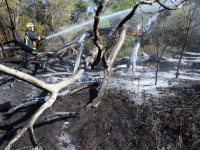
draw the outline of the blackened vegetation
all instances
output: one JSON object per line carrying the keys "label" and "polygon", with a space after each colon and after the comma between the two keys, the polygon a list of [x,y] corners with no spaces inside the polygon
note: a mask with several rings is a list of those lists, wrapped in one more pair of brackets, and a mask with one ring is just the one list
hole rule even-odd
{"label": "blackened vegetation", "polygon": [[5,112],[9,110],[12,106],[11,106],[10,102],[6,102],[2,104],[0,104],[0,112]]}
{"label": "blackened vegetation", "polygon": [[[169,149],[176,149],[193,150],[198,149],[200,145],[199,136],[200,118],[199,114],[200,102],[200,97],[199,93],[200,87],[197,83],[191,86],[193,87],[186,86],[182,87],[181,85],[174,87],[160,90],[165,96],[158,99],[153,98],[149,101],[139,106],[134,103],[134,101],[130,101],[126,95],[126,91],[122,91],[119,93],[109,93],[109,95],[105,96],[99,107],[88,112],[84,115],[72,122],[68,131],[66,131],[75,138],[74,143],[77,147],[77,149],[105,149],[110,150],[114,149],[125,150],[162,149],[162,148]],[[166,96],[170,94],[174,93],[174,96]],[[188,80],[182,83],[187,85]]]}
{"label": "blackened vegetation", "polygon": [[[188,80],[180,80],[179,85],[168,88],[158,88],[162,97],[158,98],[153,97],[145,100],[146,101],[141,105],[135,104],[134,100],[130,100],[126,91],[117,91],[110,90],[103,98],[99,106],[88,111],[73,119],[58,119],[41,124],[36,122],[35,127],[34,125],[35,134],[39,141],[39,144],[45,149],[58,149],[57,144],[58,144],[61,133],[66,133],[72,137],[72,142],[78,150],[89,149],[102,149],[111,150],[115,149],[124,150],[128,150],[159,149],[163,148],[167,149],[196,150],[200,145],[199,137],[200,119],[199,113],[200,103],[200,89],[199,82]],[[85,89],[75,94],[70,95],[67,97],[58,98],[57,102],[49,109],[44,112],[45,115],[60,111],[61,112],[76,111],[85,106],[97,95],[98,91],[94,86],[89,89]],[[25,122],[38,106],[38,105],[30,108],[22,109],[8,118],[0,124],[0,143],[3,144],[15,135]],[[24,148],[26,147],[33,148],[30,142],[28,133],[27,133],[15,143],[11,149],[14,150],[17,148]],[[63,122],[69,122],[68,128],[63,129]],[[67,143],[62,146],[67,147]],[[144,99],[145,99],[145,93],[143,93]],[[176,79],[172,79],[171,82]],[[14,92],[10,94],[15,94]]]}

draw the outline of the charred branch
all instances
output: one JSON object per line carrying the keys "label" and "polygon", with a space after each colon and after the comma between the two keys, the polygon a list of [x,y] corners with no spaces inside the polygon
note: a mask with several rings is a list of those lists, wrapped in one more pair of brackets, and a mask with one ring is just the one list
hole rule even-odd
{"label": "charred branch", "polygon": [[[98,59],[97,63],[101,58],[102,50],[102,46],[100,46],[100,44],[98,42],[99,38],[98,27],[100,19],[100,14],[106,4],[108,0],[102,0],[102,1],[99,6],[96,12],[95,18],[94,21],[94,28],[93,26],[94,37],[93,41],[94,43],[98,48],[99,49],[98,52],[97,61]],[[105,68],[107,68],[107,63],[105,59],[104,59],[103,63]]]}
{"label": "charred branch", "polygon": [[170,6],[165,5],[164,3],[159,0],[155,0],[155,2],[156,2],[166,9],[170,10],[174,10],[179,9],[184,5],[186,1],[184,0],[180,3],[178,4],[173,3],[176,5],[170,7]]}
{"label": "charred branch", "polygon": [[2,104],[0,104],[0,112],[7,111],[12,107],[10,103],[11,102],[6,102]]}
{"label": "charred branch", "polygon": [[52,114],[51,114],[40,118],[37,122],[37,124],[43,123],[46,122],[44,123],[48,122],[51,122],[53,120],[58,120],[63,119],[76,117],[77,115],[77,113],[75,112],[57,112]]}
{"label": "charred branch", "polygon": [[111,58],[110,56],[110,61],[108,63],[108,67],[106,71],[105,72],[101,87],[97,97],[89,104],[84,109],[80,110],[79,114],[80,114],[94,107],[97,107],[99,104],[107,89],[108,84],[110,76],[111,70],[111,68],[117,55],[120,50],[122,45],[123,45],[124,39],[125,41],[126,30],[123,30],[120,34],[120,36],[116,45],[113,50],[114,52],[113,51]]}
{"label": "charred branch", "polygon": [[38,99],[30,101],[29,101],[21,104],[17,106],[10,110],[6,113],[1,116],[0,117],[0,122],[1,122],[7,119],[8,116],[14,113],[18,110],[20,109],[29,107],[33,105],[37,104],[41,103],[39,104],[46,102],[43,100]]}
{"label": "charred branch", "polygon": [[164,11],[154,14],[148,18],[147,17],[147,21],[146,19],[144,26],[143,24],[139,25],[139,33],[143,33],[141,34],[140,34],[142,39],[143,39],[149,34],[164,20],[169,16],[171,15],[171,11],[169,10],[162,10]]}
{"label": "charred branch", "polygon": [[138,7],[142,4],[150,4],[154,3],[152,1],[148,2],[144,1],[139,1],[141,2],[137,2],[130,13],[120,22],[115,31],[111,42],[105,46],[105,47],[101,53],[99,51],[97,58],[94,62],[91,67],[94,68],[103,58],[104,63],[104,67],[107,68],[107,65],[105,64],[106,60],[105,57],[106,53],[116,41],[117,39],[117,35],[118,37],[119,32],[124,24],[130,19],[131,19],[134,14],[135,14]]}
{"label": "charred branch", "polygon": [[158,53],[159,47],[158,45],[157,55],[158,61],[157,62],[156,69],[156,73],[155,86],[157,83],[158,73],[160,61],[166,48],[168,47],[166,45],[161,51],[160,57],[158,56],[159,52]]}
{"label": "charred branch", "polygon": [[[7,119],[7,117],[8,117],[17,111],[21,109],[27,108],[37,104],[43,104],[51,97],[49,96],[43,96],[45,97],[41,97],[29,99],[25,100],[19,105],[11,109],[10,108],[12,107],[10,103],[11,102],[7,102],[3,104],[0,104],[0,109],[1,111],[5,110],[10,109],[10,110],[1,116],[0,117],[0,122],[1,122]],[[75,86],[74,88],[68,89],[58,93],[58,97],[62,97],[68,95],[73,94],[81,90],[82,90],[91,86],[97,86],[95,87],[99,86],[99,82],[88,82],[86,83],[82,83]]]}
{"label": "charred branch", "polygon": [[5,0],[8,12],[9,12],[10,19],[11,21],[11,25],[15,27],[13,28],[16,28],[15,23],[13,20],[9,6],[7,0]]}
{"label": "charred branch", "polygon": [[81,43],[80,49],[77,56],[74,67],[74,75],[75,73],[79,67],[81,61],[81,57],[84,47],[85,43],[84,45],[85,41],[84,43]]}
{"label": "charred branch", "polygon": [[[69,90],[68,93],[69,94],[73,94],[79,91],[92,86],[98,87],[100,84],[99,82],[85,82],[87,83],[82,83],[74,88]],[[64,96],[66,92],[65,91],[60,93],[59,92],[58,96]]]}
{"label": "charred branch", "polygon": [[11,29],[14,29],[14,26],[10,26],[7,22],[4,17],[0,15],[0,18],[3,24],[7,27]]}
{"label": "charred branch", "polygon": [[[6,30],[3,24],[2,26],[4,31],[5,37],[6,35],[6,40],[9,41],[10,41]],[[11,47],[12,46],[9,42],[9,47]]]}
{"label": "charred branch", "polygon": [[[192,24],[192,19],[190,19],[190,15],[191,10],[190,8],[188,15],[186,29],[186,36],[185,41],[182,47],[181,57],[180,57],[178,65],[176,74],[176,78],[178,78],[179,74],[179,72],[180,66],[184,51],[185,51],[188,41],[189,36],[189,32],[191,28]],[[192,14],[191,15],[195,15],[194,14],[196,10],[197,6],[195,6],[195,8]]]}
{"label": "charred branch", "polygon": [[[146,20],[144,24],[141,24],[137,26],[137,32],[134,33],[136,34],[131,33],[133,34],[131,35],[137,35],[137,41],[136,41],[131,54],[129,58],[129,62],[128,60],[126,71],[128,70],[131,65],[132,65],[132,75],[135,71],[136,63],[137,54],[140,47],[140,41],[143,39],[156,28],[159,24],[159,23],[165,19],[166,19],[167,16],[171,15],[171,11],[169,10],[162,10],[164,11],[154,14],[148,18]],[[132,31],[134,31],[133,29]],[[137,34],[138,32],[138,36]]]}
{"label": "charred branch", "polygon": [[56,72],[54,73],[46,74],[42,75],[38,75],[38,77],[43,77],[46,78],[44,77],[57,76],[62,76],[60,75],[70,76],[74,74],[67,72]]}
{"label": "charred branch", "polygon": [[102,1],[98,7],[97,12],[96,10],[96,14],[94,18],[94,28],[93,26],[94,40],[93,38],[94,43],[99,49],[101,52],[101,48],[98,42],[99,38],[98,27],[100,19],[100,14],[106,4],[108,0],[102,0]]}
{"label": "charred branch", "polygon": [[78,81],[78,80],[83,74],[85,70],[86,65],[87,66],[94,61],[94,57],[95,57],[97,53],[97,49],[93,49],[86,59],[85,58],[84,64],[81,65],[80,68],[75,75],[70,78],[69,79],[69,80],[62,81],[58,83],[54,84],[46,84],[33,77],[29,75],[15,70],[10,68],[8,68],[2,65],[0,65],[0,70],[4,72],[6,72],[16,77],[24,80],[30,83],[34,84],[39,87],[50,92],[51,92],[52,95],[51,96],[38,110],[31,118],[29,122],[23,128],[8,144],[5,148],[5,150],[9,150],[13,144],[14,143],[30,128],[33,127],[34,124],[37,119],[47,108],[51,107],[54,102],[55,102],[58,95],[58,92],[65,87],[66,87]]}

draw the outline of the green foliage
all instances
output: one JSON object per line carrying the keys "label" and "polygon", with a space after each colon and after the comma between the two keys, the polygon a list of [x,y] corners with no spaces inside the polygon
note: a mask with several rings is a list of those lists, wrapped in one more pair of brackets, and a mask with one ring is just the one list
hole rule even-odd
{"label": "green foliage", "polygon": [[[186,29],[187,25],[191,23],[191,27],[199,23],[198,18],[200,13],[200,9],[197,7],[195,10],[194,6],[185,6],[183,9],[179,10],[172,11],[172,15],[168,17],[165,21],[161,22],[157,28],[149,35],[148,35],[146,39],[143,40],[141,46],[145,49],[147,53],[156,53],[159,44],[160,47],[166,45],[168,46],[167,49],[172,50],[177,50],[181,51],[185,43],[186,37]],[[189,34],[188,43],[186,47],[186,51],[199,52],[200,39],[199,37],[200,27],[199,25],[194,28],[189,29]]]}
{"label": "green foliage", "polygon": [[92,14],[87,14],[87,10],[89,6],[95,6],[95,4],[92,0],[90,1],[84,1],[80,0],[79,2],[75,4],[75,8],[71,18],[71,23],[78,23],[83,22],[87,20],[93,19],[93,18]]}
{"label": "green foliage", "polygon": [[[98,5],[100,2],[100,0],[87,1],[77,0],[63,0],[36,0],[38,1],[26,0],[21,1],[19,0],[13,0],[8,2],[13,16],[16,10],[18,10],[19,17],[17,29],[19,30],[23,38],[24,36],[24,32],[26,29],[26,24],[29,22],[34,22],[36,29],[35,31],[36,35],[43,35],[47,36],[53,33],[51,29],[56,30],[60,27],[70,27],[75,24],[79,24],[86,21],[86,20],[93,19],[94,15],[87,15],[86,13],[89,5]],[[153,51],[158,40],[159,40],[160,44],[168,44],[172,48],[181,49],[184,39],[184,30],[181,34],[180,30],[173,31],[172,29],[185,28],[187,21],[187,16],[189,7],[185,7],[184,10],[173,11],[172,16],[168,17],[165,22],[162,22],[155,31],[148,35],[146,39],[142,41],[142,46],[149,46],[148,51]],[[110,0],[107,5],[102,15],[107,15],[117,11],[119,11],[133,7],[136,1],[137,0]],[[193,51],[197,50],[200,43],[199,32],[200,30],[198,25],[195,29],[190,30],[189,43],[187,47],[187,50]],[[135,38],[133,37],[126,37],[125,42],[120,53],[119,52],[119,57],[122,57],[131,53],[134,44]],[[118,24],[124,17],[123,15],[119,15],[116,17],[111,18],[113,19],[101,20],[100,23],[99,28],[110,27]],[[10,25],[10,18],[4,0],[0,2],[0,13],[7,21]],[[79,31],[75,31],[70,35],[63,35],[68,41],[79,34]],[[192,20],[199,20],[199,7],[193,15],[189,17],[194,19]],[[5,39],[3,31],[1,26],[0,33],[0,40],[5,42]],[[135,17],[127,22],[129,24],[135,24]],[[6,28],[9,36],[10,40],[12,40],[12,34],[10,30]],[[104,43],[108,39],[105,37],[100,37],[102,38],[101,42]],[[84,30],[88,30],[92,29],[92,26],[88,25]],[[161,42],[158,37],[162,37],[164,33],[165,38]],[[59,38],[55,40],[56,44],[60,44]],[[141,15],[137,17],[141,20]],[[165,29],[165,33],[161,32]],[[88,44],[92,44],[92,41]],[[195,21],[193,23],[194,26]],[[71,17],[74,16],[75,18]]]}
{"label": "green foliage", "polygon": [[[17,27],[23,37],[24,36],[24,32],[26,29],[26,24],[29,22],[33,22],[35,25],[36,29],[35,33],[39,35],[48,35],[52,32],[52,28],[55,31],[58,27],[68,25],[68,21],[69,23],[71,15],[75,9],[76,4],[79,3],[79,0],[68,1],[66,0],[65,1],[61,0],[39,0],[35,1],[27,0],[19,1],[21,0],[11,0],[13,1],[8,1],[9,7],[11,11],[12,16],[15,16],[15,18],[19,17],[17,25]],[[5,1],[1,1],[0,4],[0,13],[7,21],[9,25],[10,23],[10,18],[7,9]],[[12,39],[10,29],[7,29],[10,39]],[[0,37],[2,41],[3,37],[4,36]],[[18,16],[17,17],[16,12],[18,12]],[[2,30],[1,32],[0,30],[2,36],[3,35]]]}
{"label": "green foliage", "polygon": [[125,39],[125,40],[120,52],[119,51],[118,58],[119,58],[123,57],[128,56],[131,54],[133,48],[136,38],[131,36],[127,36]]}
{"label": "green foliage", "polygon": [[124,10],[125,9],[132,8],[134,5],[136,1],[134,0],[123,0],[123,2],[114,2],[113,6],[112,4],[112,9],[116,11]]}
{"label": "green foliage", "polygon": [[105,21],[101,21],[99,25],[101,28],[111,27],[110,26],[110,21],[108,20],[103,20]]}
{"label": "green foliage", "polygon": [[[0,15],[4,17],[7,22],[10,23],[10,20],[8,12],[6,7],[4,6],[6,6],[4,1],[1,1],[0,4]],[[0,26],[1,27],[0,34],[0,40],[3,42],[7,41],[5,39],[5,34],[4,34],[2,26]],[[10,33],[7,33],[11,35],[11,31]]]}

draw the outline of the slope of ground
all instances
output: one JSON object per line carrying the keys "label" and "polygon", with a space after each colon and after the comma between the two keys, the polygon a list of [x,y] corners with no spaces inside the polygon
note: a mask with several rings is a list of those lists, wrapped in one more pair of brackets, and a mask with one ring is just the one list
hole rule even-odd
{"label": "slope of ground", "polygon": [[[130,100],[126,92],[127,91],[109,91],[104,97],[98,108],[90,110],[77,118],[74,118],[52,122],[45,124],[39,124],[35,126],[35,131],[38,141],[45,150],[55,149],[111,149],[124,149],[128,150],[137,149],[157,149],[158,147],[161,149],[197,149],[200,145],[199,141],[200,117],[199,113],[200,103],[199,89],[200,90],[199,82],[187,80],[181,82],[176,86],[169,88],[159,89],[162,94],[167,95],[157,99],[150,99],[141,105],[136,104],[134,100]],[[91,89],[89,90],[84,90],[65,98],[58,99],[51,109],[48,109],[44,114],[48,114],[53,112],[72,111],[78,110],[84,106],[96,95],[96,89]],[[24,124],[24,120],[28,118],[34,111],[38,105],[37,106],[19,112],[4,122],[1,123],[1,134],[0,132],[2,146],[12,137],[16,130],[12,130],[13,126],[17,127],[20,125]],[[31,145],[28,133],[26,133],[21,139],[15,143],[12,150],[21,149],[28,149]],[[169,94],[174,92],[174,97]],[[23,113],[25,117],[21,117]]]}
{"label": "slope of ground", "polygon": [[[148,149],[177,150],[194,150],[200,148],[200,143],[199,139],[200,135],[200,95],[199,90],[200,90],[198,74],[198,70],[181,70],[180,78],[175,79],[174,76],[175,71],[159,72],[158,84],[154,86],[155,80],[155,69],[149,68],[145,69],[145,72],[141,72],[140,67],[137,67],[135,76],[134,77],[127,73],[122,73],[124,69],[120,69],[114,72],[110,82],[108,90],[98,107],[85,112],[76,118],[70,118],[62,120],[57,119],[51,122],[36,124],[34,127],[36,138],[44,150],[93,150],[102,149],[111,150],[115,149],[124,150],[144,150]],[[14,79],[16,80],[6,82],[0,86],[0,104],[10,101],[13,107],[18,105],[25,99],[41,96],[48,94],[34,87],[30,84]],[[87,105],[90,101],[96,97],[99,89],[95,87],[90,87],[74,94],[59,98],[57,100],[51,108],[46,110],[43,115],[50,114],[54,112],[72,112],[77,111]],[[6,144],[35,111],[42,104],[37,104],[28,108],[19,110],[18,112],[10,116],[4,121],[0,123],[0,149],[3,149]],[[28,150],[32,148],[28,132],[13,145],[12,150]],[[89,76],[95,72],[91,72],[84,76]],[[1,111],[1,115],[6,112]],[[7,63],[8,66],[12,64]]]}

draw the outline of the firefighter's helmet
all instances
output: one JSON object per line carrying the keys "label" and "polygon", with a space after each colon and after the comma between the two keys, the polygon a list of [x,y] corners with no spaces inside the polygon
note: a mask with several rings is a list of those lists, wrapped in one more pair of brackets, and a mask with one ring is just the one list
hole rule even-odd
{"label": "firefighter's helmet", "polygon": [[27,28],[33,27],[35,25],[32,23],[27,23],[26,27],[27,25]]}

